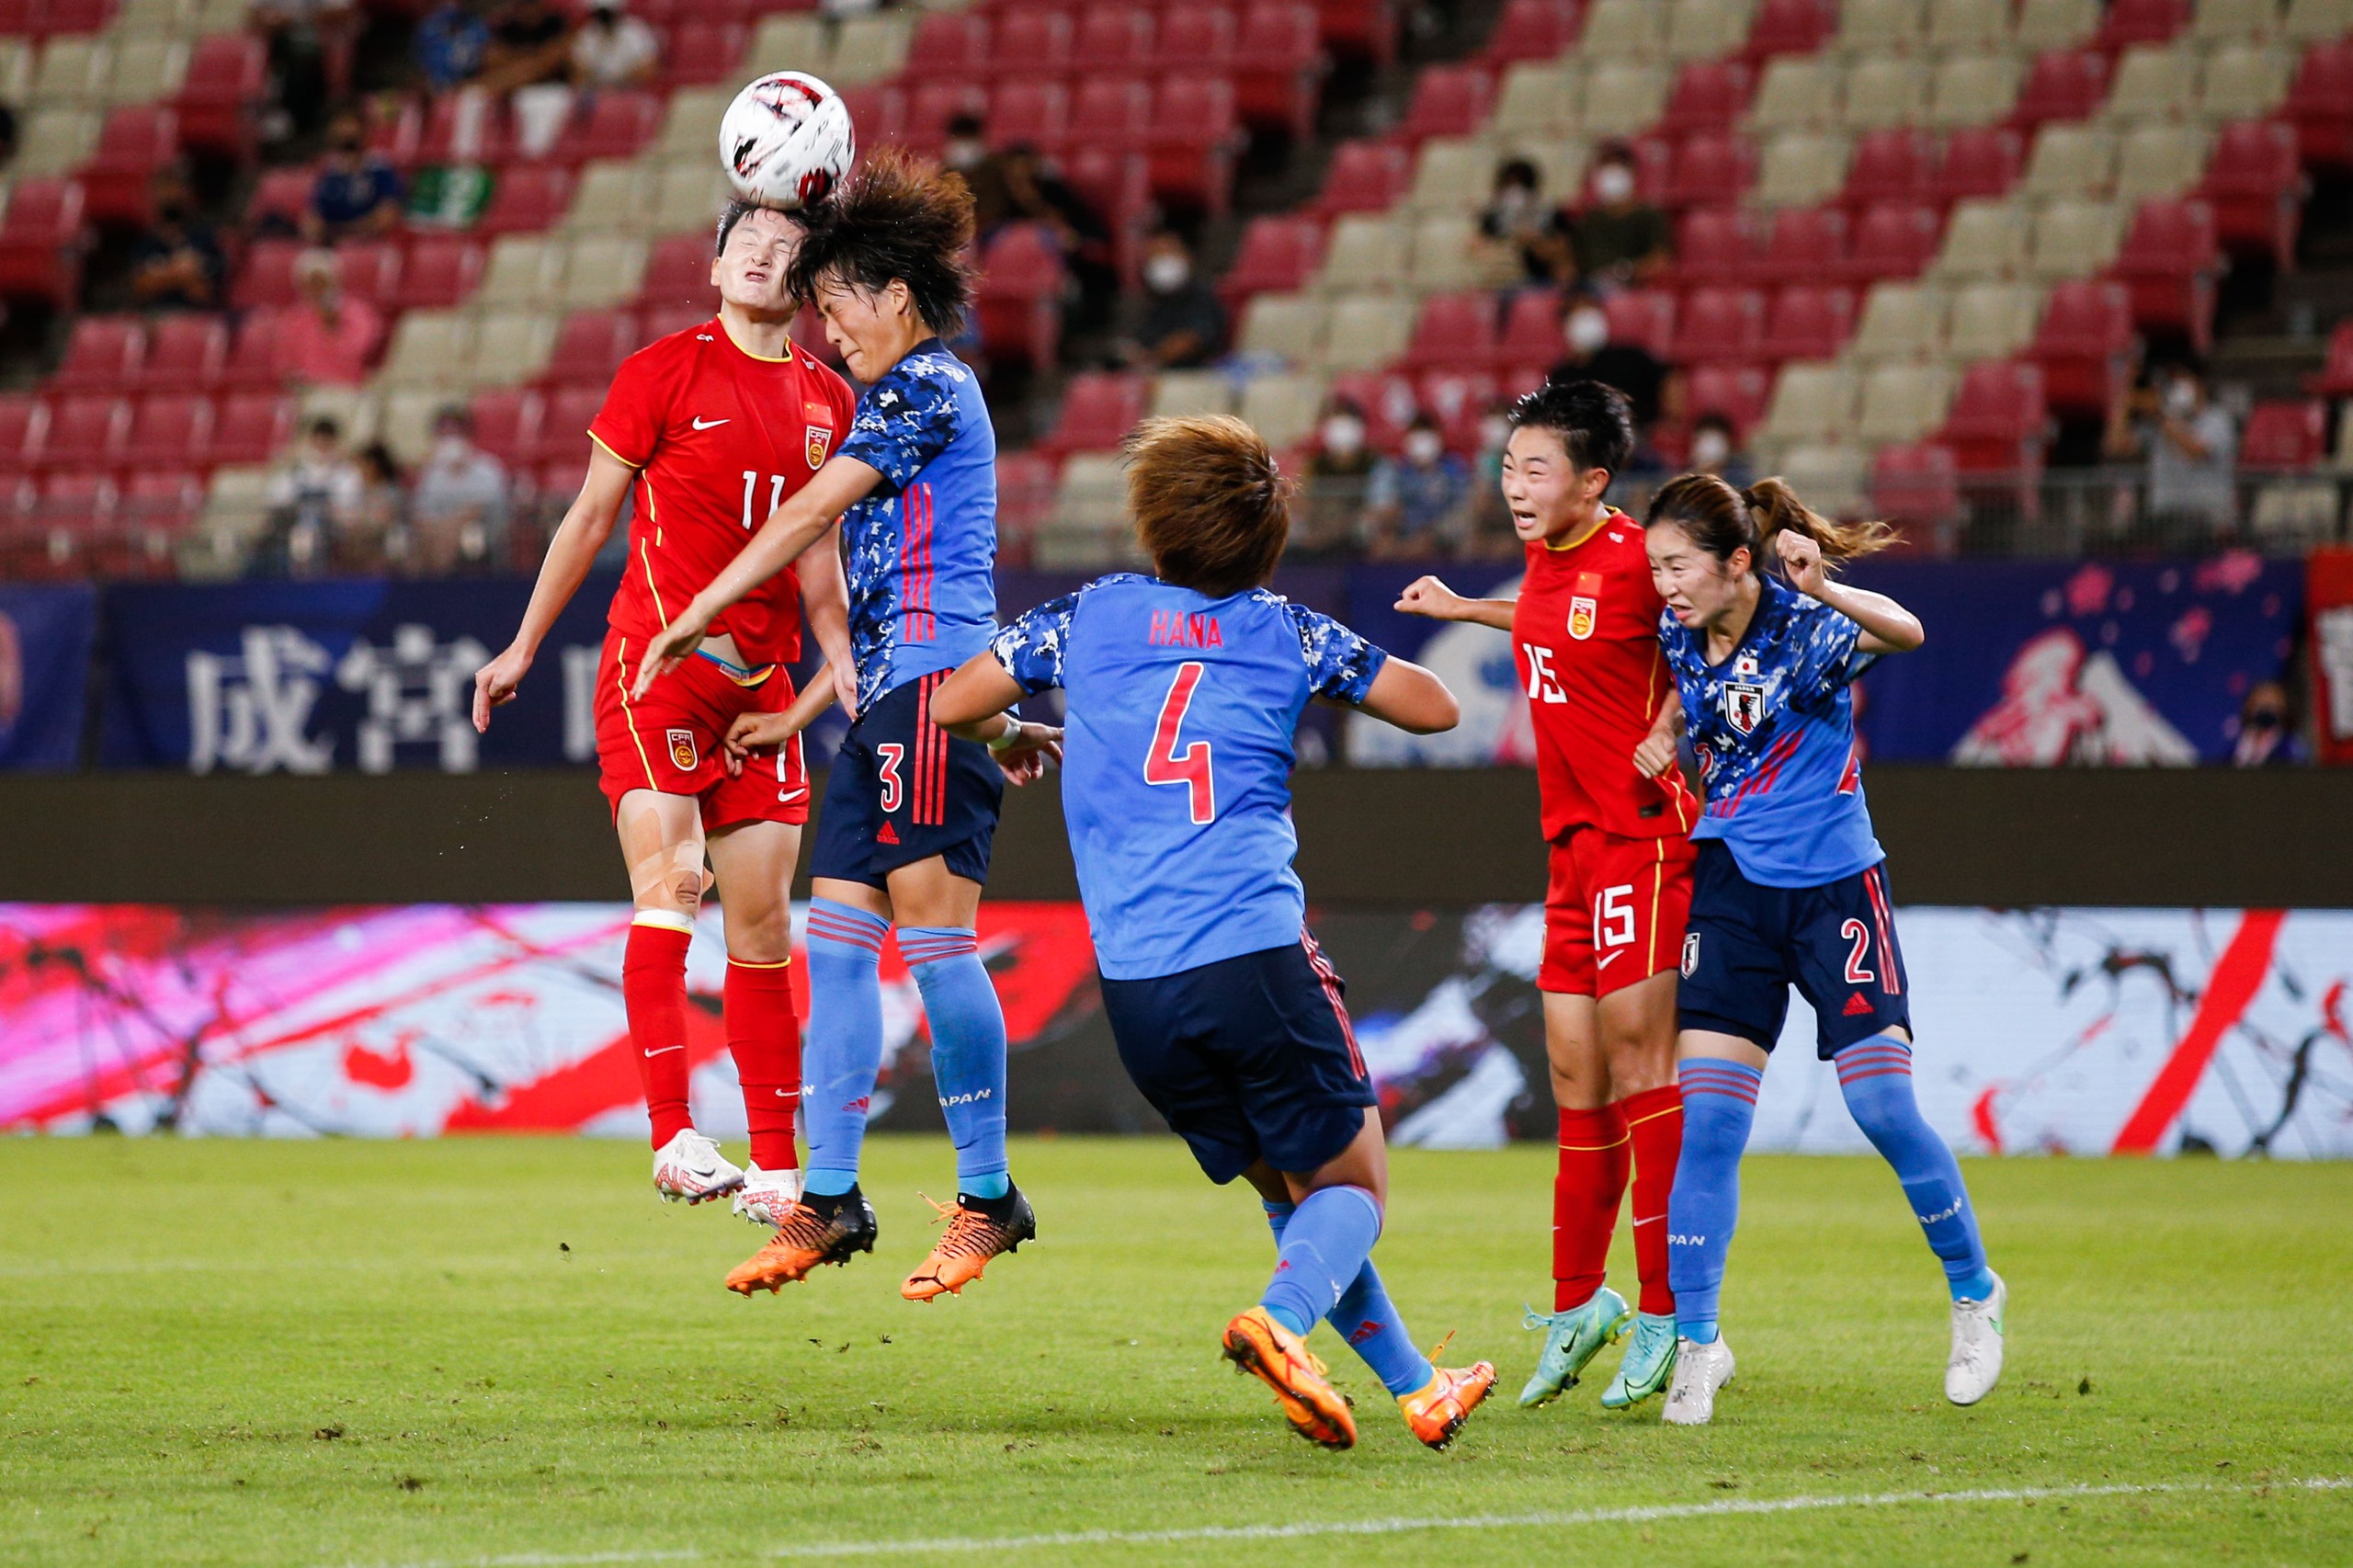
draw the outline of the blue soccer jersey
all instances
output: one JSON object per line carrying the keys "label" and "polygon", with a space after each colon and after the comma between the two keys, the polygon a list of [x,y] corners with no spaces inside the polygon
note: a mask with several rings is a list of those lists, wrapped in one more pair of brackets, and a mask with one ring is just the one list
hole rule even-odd
{"label": "blue soccer jersey", "polygon": [[1703,777],[1707,806],[1692,838],[1724,840],[1743,875],[1763,886],[1812,888],[1855,873],[1883,859],[1864,801],[1849,684],[1877,659],[1858,648],[1861,629],[1854,620],[1768,575],[1751,625],[1724,663],[1707,663],[1701,635],[1684,629],[1669,612],[1661,614],[1659,640],[1675,677]]}
{"label": "blue soccer jersey", "polygon": [[1297,719],[1312,696],[1360,703],[1388,655],[1336,620],[1260,587],[1217,599],[1149,576],[1120,573],[1022,615],[995,639],[994,654],[1026,693],[1061,687],[1068,694],[1063,802],[1100,972],[1108,980],[1158,979],[1226,959],[1299,943],[1305,915],[1288,790]]}
{"label": "blue soccer jersey", "polygon": [[847,510],[842,520],[851,640],[861,710],[892,688],[928,674],[954,668],[987,645],[995,630],[993,571],[995,552],[996,482],[995,436],[975,373],[933,338],[919,345],[862,394],[840,454],[866,463],[883,476],[876,489]]}

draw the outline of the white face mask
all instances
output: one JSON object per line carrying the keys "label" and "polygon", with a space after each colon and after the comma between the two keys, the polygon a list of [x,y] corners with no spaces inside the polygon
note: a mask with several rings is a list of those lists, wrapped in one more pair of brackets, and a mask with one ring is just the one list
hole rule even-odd
{"label": "white face mask", "polygon": [[944,159],[949,167],[958,170],[969,170],[983,161],[986,154],[985,144],[974,139],[961,138],[949,141],[944,150]]}
{"label": "white face mask", "polygon": [[1491,415],[1482,420],[1480,426],[1480,441],[1483,449],[1488,450],[1499,450],[1507,444],[1511,427],[1508,421],[1503,417]]}
{"label": "white face mask", "polygon": [[1690,450],[1690,457],[1693,466],[1703,469],[1713,469],[1722,464],[1730,457],[1730,440],[1722,431],[1711,428],[1696,434]]}
{"label": "white face mask", "polygon": [[1320,435],[1323,447],[1328,452],[1343,456],[1351,456],[1362,448],[1365,429],[1361,421],[1352,415],[1339,415],[1326,418],[1321,426]]}
{"label": "white face mask", "polygon": [[1516,219],[1525,212],[1535,201],[1534,193],[1522,186],[1508,186],[1497,191],[1493,204],[1497,213],[1508,219]]}
{"label": "white face mask", "polygon": [[464,461],[468,452],[468,444],[464,436],[453,433],[437,436],[432,448],[433,460],[437,465],[447,467],[457,466]]}
{"label": "white face mask", "polygon": [[1141,270],[1147,288],[1156,292],[1168,293],[1182,288],[1189,278],[1189,263],[1183,256],[1165,253],[1148,258]]}
{"label": "white face mask", "polygon": [[1606,313],[1598,308],[1586,307],[1571,312],[1565,325],[1565,339],[1574,350],[1582,354],[1590,354],[1606,346],[1608,340],[1608,327]]}
{"label": "white face mask", "polygon": [[1597,198],[1606,203],[1614,204],[1626,201],[1634,195],[1635,178],[1631,170],[1620,164],[1610,164],[1597,170],[1593,178],[1593,189]]}
{"label": "white face mask", "polygon": [[2164,398],[2164,408],[2168,415],[2176,418],[2186,418],[2196,411],[2198,399],[2195,385],[2186,379],[2177,379],[2169,384]]}
{"label": "white face mask", "polygon": [[1404,453],[1408,461],[1418,466],[1427,466],[1436,463],[1443,454],[1443,440],[1437,432],[1422,429],[1409,433],[1403,443]]}

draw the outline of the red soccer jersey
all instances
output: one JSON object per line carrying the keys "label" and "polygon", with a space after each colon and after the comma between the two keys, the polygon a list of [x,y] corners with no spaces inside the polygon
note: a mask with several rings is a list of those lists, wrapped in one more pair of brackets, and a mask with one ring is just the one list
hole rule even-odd
{"label": "red soccer jersey", "polygon": [[1612,507],[1600,526],[1581,541],[1563,549],[1539,542],[1527,547],[1527,570],[1512,621],[1516,663],[1530,702],[1545,838],[1555,842],[1571,828],[1591,824],[1625,838],[1654,838],[1685,835],[1699,819],[1699,806],[1677,770],[1650,780],[1636,771],[1632,758],[1674,687],[1656,636],[1663,602],[1652,584],[1641,525]]}
{"label": "red soccer jersey", "polygon": [[[600,446],[639,472],[627,567],[608,614],[609,625],[633,638],[652,636],[723,569],[783,498],[798,491],[828,458],[848,428],[856,402],[844,380],[793,344],[780,359],[757,357],[738,347],[717,319],[662,338],[624,360],[588,433]],[[797,574],[790,566],[722,613],[710,629],[731,634],[744,660],[753,665],[790,661],[799,655],[801,622]]]}

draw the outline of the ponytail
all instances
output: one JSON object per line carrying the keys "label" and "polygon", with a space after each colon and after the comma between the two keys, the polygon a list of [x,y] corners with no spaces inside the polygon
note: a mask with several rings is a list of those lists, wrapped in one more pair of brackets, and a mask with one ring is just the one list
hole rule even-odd
{"label": "ponytail", "polygon": [[1715,474],[1693,472],[1668,482],[1654,494],[1644,521],[1646,528],[1670,523],[1679,526],[1700,549],[1726,562],[1737,550],[1747,549],[1755,572],[1778,571],[1779,554],[1768,548],[1775,535],[1787,530],[1809,538],[1819,546],[1827,567],[1880,551],[1894,540],[1894,530],[1882,521],[1836,523],[1807,508],[1782,478],[1765,478],[1740,491]]}
{"label": "ponytail", "polygon": [[1865,520],[1842,523],[1830,520],[1808,508],[1782,478],[1768,476],[1739,494],[1756,522],[1757,559],[1778,561],[1778,555],[1766,553],[1775,535],[1785,530],[1809,538],[1820,547],[1825,564],[1834,566],[1882,550],[1894,541],[1896,531],[1881,520]]}

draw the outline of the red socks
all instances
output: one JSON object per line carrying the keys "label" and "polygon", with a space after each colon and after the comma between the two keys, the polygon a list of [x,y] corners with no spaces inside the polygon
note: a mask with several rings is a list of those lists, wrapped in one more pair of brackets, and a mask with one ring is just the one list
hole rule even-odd
{"label": "red socks", "polygon": [[1553,1260],[1554,1312],[1571,1310],[1590,1300],[1603,1281],[1609,1245],[1629,1174],[1630,1148],[1626,1120],[1618,1104],[1594,1110],[1560,1110],[1558,1165],[1554,1191]]}
{"label": "red socks", "polygon": [[1631,1139],[1633,1166],[1631,1216],[1640,1288],[1639,1311],[1654,1315],[1673,1315],[1676,1302],[1668,1281],[1666,1214],[1679,1154],[1683,1123],[1682,1094],[1677,1085],[1670,1084],[1629,1096],[1619,1104]]}
{"label": "red socks", "polygon": [[724,1027],[743,1091],[750,1135],[750,1157],[765,1173],[796,1169],[795,1125],[801,1084],[801,1036],[790,984],[790,963],[752,964],[730,957],[722,994]]}
{"label": "red socks", "polygon": [[692,1123],[688,1108],[685,974],[691,931],[683,917],[642,911],[631,927],[625,948],[622,991],[632,1046],[652,1123],[652,1144],[658,1150]]}

